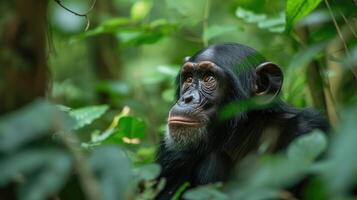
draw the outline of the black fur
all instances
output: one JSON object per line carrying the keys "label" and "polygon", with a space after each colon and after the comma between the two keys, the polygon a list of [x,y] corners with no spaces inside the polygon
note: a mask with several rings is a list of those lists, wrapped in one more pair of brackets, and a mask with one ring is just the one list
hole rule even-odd
{"label": "black fur", "polygon": [[[208,129],[208,137],[197,146],[181,150],[174,150],[167,148],[163,142],[158,152],[157,158],[162,167],[162,172],[159,178],[166,178],[166,186],[156,199],[169,199],[183,183],[189,182],[191,187],[214,182],[227,180],[234,165],[249,153],[253,152],[257,152],[260,144],[260,139],[268,128],[273,127],[279,131],[277,142],[272,150],[274,152],[285,148],[293,139],[314,129],[320,129],[324,131],[328,130],[328,124],[324,118],[316,111],[311,109],[296,109],[283,102],[277,97],[273,104],[267,108],[237,114],[235,118],[224,121],[218,119],[211,122]],[[211,61],[223,68],[227,76],[226,93],[221,108],[228,103],[247,99],[252,96],[253,86],[252,81],[257,79],[255,69],[259,64],[266,62],[265,58],[252,48],[240,44],[230,43],[214,45],[200,51],[189,59],[190,62],[207,61]],[[179,95],[179,90],[178,88],[177,99]]]}

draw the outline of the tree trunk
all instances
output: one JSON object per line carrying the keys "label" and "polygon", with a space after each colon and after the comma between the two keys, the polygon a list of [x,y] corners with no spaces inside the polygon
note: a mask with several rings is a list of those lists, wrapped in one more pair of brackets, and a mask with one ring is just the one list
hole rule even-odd
{"label": "tree trunk", "polygon": [[0,114],[13,110],[26,104],[39,97],[44,97],[46,93],[48,78],[48,70],[46,62],[45,50],[46,40],[47,8],[48,0],[16,0],[2,2],[0,6],[6,6],[6,13],[1,13],[1,18],[2,29],[0,37],[3,43],[0,48]]}

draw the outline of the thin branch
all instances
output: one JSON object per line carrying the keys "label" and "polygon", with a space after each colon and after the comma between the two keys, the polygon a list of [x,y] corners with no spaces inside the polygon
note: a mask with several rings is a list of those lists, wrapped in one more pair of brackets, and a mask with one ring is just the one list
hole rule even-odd
{"label": "thin branch", "polygon": [[77,16],[84,17],[86,21],[86,25],[85,30],[86,31],[89,29],[90,25],[90,21],[88,17],[88,15],[93,9],[96,3],[96,0],[93,0],[91,5],[89,9],[84,13],[82,14],[74,11],[70,9],[63,5],[61,0],[54,0],[56,3],[64,9],[73,14]]}
{"label": "thin branch", "polygon": [[325,0],[325,3],[328,9],[333,21],[335,27],[340,38],[342,42],[347,56],[349,56],[349,54],[347,46],[345,41],[342,35],[341,31],[335,18],[332,12],[332,10],[329,3],[328,4],[328,0]]}
{"label": "thin branch", "polygon": [[[341,10],[342,9],[337,8],[340,14],[344,20],[345,22],[348,26],[351,32],[355,38],[357,38],[357,34],[354,29],[353,27],[348,20]],[[357,7],[357,1],[355,1],[356,5]],[[335,2],[337,1],[333,0],[334,3],[337,3]]]}
{"label": "thin branch", "polygon": [[348,26],[354,37],[357,38],[357,34],[352,26],[349,22],[347,18],[345,16],[341,11],[339,11],[341,16],[342,16],[344,20]]}
{"label": "thin branch", "polygon": [[73,157],[74,159],[74,165],[79,178],[79,181],[87,200],[100,200],[101,196],[97,180],[96,180],[92,171],[89,166],[89,164],[85,158],[77,147],[79,146],[79,142],[77,137],[75,137],[73,133],[64,133],[62,132],[57,134],[57,136],[68,150]]}

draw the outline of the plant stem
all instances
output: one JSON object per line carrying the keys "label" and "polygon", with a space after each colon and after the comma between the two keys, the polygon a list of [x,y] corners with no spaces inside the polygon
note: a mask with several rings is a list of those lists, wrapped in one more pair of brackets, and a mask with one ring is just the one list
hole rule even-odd
{"label": "plant stem", "polygon": [[76,137],[72,135],[74,134],[70,133],[59,133],[58,136],[59,138],[74,158],[74,164],[76,171],[77,171],[80,183],[86,198],[84,199],[93,200],[100,200],[101,198],[99,187],[97,182],[91,170],[87,161],[80,152],[79,145],[75,145],[80,143]]}
{"label": "plant stem", "polygon": [[204,12],[203,24],[202,37],[203,46],[206,47],[208,46],[208,40],[205,36],[205,32],[207,31],[208,27],[208,23],[210,8],[210,4],[211,4],[210,0],[206,0],[206,2]]}

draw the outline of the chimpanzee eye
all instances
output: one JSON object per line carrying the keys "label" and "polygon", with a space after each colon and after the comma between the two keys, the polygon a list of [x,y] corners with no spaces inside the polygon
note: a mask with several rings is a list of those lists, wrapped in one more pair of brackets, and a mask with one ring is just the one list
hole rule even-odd
{"label": "chimpanzee eye", "polygon": [[186,78],[184,82],[187,83],[192,83],[193,82],[193,78],[190,76]]}
{"label": "chimpanzee eye", "polygon": [[214,76],[210,74],[206,74],[205,76],[204,74],[203,81],[205,82],[214,81],[215,80]]}

